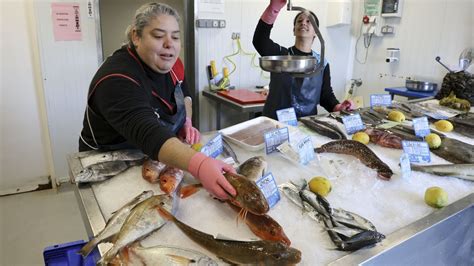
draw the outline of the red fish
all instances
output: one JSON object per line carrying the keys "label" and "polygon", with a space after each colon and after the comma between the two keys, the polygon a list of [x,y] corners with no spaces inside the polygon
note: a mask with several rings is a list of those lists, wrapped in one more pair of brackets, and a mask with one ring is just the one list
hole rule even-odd
{"label": "red fish", "polygon": [[173,167],[166,167],[161,173],[159,177],[160,189],[164,192],[169,195],[174,192],[181,181],[183,179],[184,173],[183,171],[177,168]]}
{"label": "red fish", "polygon": [[166,165],[158,161],[152,160],[148,158],[143,164],[142,169],[142,177],[149,182],[153,184],[158,182],[159,180],[160,173],[166,168]]}

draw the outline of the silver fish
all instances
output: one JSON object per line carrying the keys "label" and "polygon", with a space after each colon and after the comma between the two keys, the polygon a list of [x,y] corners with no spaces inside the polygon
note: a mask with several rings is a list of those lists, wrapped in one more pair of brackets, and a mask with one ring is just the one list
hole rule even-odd
{"label": "silver fish", "polygon": [[342,225],[343,226],[337,226],[330,228],[326,228],[326,230],[335,232],[337,234],[345,236],[347,238],[349,238],[357,234],[362,232],[364,230],[359,229],[355,229],[347,227]]}
{"label": "silver fish", "polygon": [[255,181],[262,177],[265,172],[267,167],[267,163],[264,157],[262,156],[255,156],[250,158],[240,165],[237,171],[240,174],[246,177],[250,180]]}
{"label": "silver fish", "polygon": [[167,195],[155,195],[138,204],[134,207],[121,228],[119,233],[116,234],[112,248],[105,253],[103,257],[99,260],[98,264],[103,265],[108,265],[121,249],[134,242],[147,236],[162,227],[167,222],[162,217],[157,210],[158,206],[172,212],[174,204],[173,203],[173,198]]}
{"label": "silver fish", "polygon": [[351,228],[364,230],[375,231],[377,231],[375,227],[370,221],[363,217],[357,214],[343,210],[344,209],[333,209],[333,216],[332,216],[334,221],[344,225]]}
{"label": "silver fish", "polygon": [[385,238],[385,235],[382,234],[378,232],[374,231],[367,230],[353,236],[347,240],[345,240],[342,244],[338,246],[338,249],[345,251],[354,251],[364,247],[371,246],[379,242]]}
{"label": "silver fish", "polygon": [[122,150],[118,150],[106,152],[104,152],[93,155],[87,157],[88,160],[94,162],[95,164],[100,163],[111,161],[135,161],[143,159],[146,155],[141,151],[137,149],[126,149]]}
{"label": "silver fish", "polygon": [[332,212],[332,210],[325,199],[317,194],[310,191],[306,189],[301,189],[299,192],[301,199],[305,202],[309,203],[318,213],[326,218],[329,218]]}
{"label": "silver fish", "polygon": [[222,135],[223,152],[223,156],[227,157],[231,156],[236,163],[240,163],[238,159],[236,154],[235,153],[230,144],[226,139],[227,137],[224,135]]}
{"label": "silver fish", "polygon": [[155,246],[146,248],[141,246],[134,245],[123,249],[120,254],[121,264],[130,266],[139,265],[185,265],[208,266],[217,266],[218,264],[215,260],[204,254],[194,250],[171,246]]}
{"label": "silver fish", "polygon": [[474,164],[440,164],[438,165],[411,165],[411,170],[429,173],[436,175],[443,176],[448,176],[455,177],[467,180],[474,181]]}
{"label": "silver fish", "polygon": [[129,168],[133,166],[141,165],[143,162],[143,157],[142,159],[133,161],[111,161],[94,164],[87,167],[80,171],[80,172],[75,178],[75,182],[77,183],[98,182],[103,181],[121,173]]}
{"label": "silver fish", "polygon": [[139,195],[134,198],[114,213],[112,217],[110,217],[105,226],[96,236],[85,245],[82,248],[79,252],[83,257],[87,256],[98,244],[102,242],[107,241],[120,231],[120,229],[133,208],[134,207],[141,202],[153,196],[153,191],[149,190],[143,192]]}

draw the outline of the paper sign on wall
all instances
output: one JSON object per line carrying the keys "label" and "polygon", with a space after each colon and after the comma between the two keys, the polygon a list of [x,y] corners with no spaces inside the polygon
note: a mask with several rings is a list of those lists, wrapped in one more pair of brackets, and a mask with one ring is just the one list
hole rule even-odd
{"label": "paper sign on wall", "polygon": [[55,41],[65,41],[82,40],[82,35],[80,15],[80,7],[79,3],[52,3],[51,5],[53,25],[53,29]]}

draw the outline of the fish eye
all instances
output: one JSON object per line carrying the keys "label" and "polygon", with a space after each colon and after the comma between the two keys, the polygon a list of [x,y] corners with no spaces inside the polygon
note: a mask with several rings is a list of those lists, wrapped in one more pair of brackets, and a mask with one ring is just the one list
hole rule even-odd
{"label": "fish eye", "polygon": [[272,254],[272,257],[278,260],[281,258],[280,254]]}
{"label": "fish eye", "polygon": [[244,200],[246,201],[250,201],[251,200],[249,196],[250,195],[244,195]]}
{"label": "fish eye", "polygon": [[164,206],[164,202],[160,202],[160,205],[163,206]]}
{"label": "fish eye", "polygon": [[271,231],[270,229],[270,233],[272,236],[276,236],[276,230],[272,229]]}

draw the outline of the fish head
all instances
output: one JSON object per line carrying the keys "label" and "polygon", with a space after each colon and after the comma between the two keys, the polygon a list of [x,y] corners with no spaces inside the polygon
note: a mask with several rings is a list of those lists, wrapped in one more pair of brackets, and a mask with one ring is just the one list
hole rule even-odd
{"label": "fish head", "polygon": [[266,214],[269,210],[269,206],[267,201],[265,197],[262,192],[254,182],[248,179],[241,175],[228,172],[224,175],[229,182],[235,189],[237,193],[236,196],[230,199],[232,203],[254,214],[259,215]]}
{"label": "fish head", "polygon": [[160,185],[160,189],[165,193],[168,194],[172,193],[175,189],[177,185],[177,181],[175,177],[168,175],[164,175],[162,176],[161,176],[159,181]]}
{"label": "fish head", "polygon": [[169,196],[171,195],[163,194],[159,194],[161,195],[156,195],[148,199],[151,203],[154,206],[162,208],[168,211],[170,211],[173,209],[174,203],[173,197]]}
{"label": "fish head", "polygon": [[291,243],[291,242],[284,232],[282,227],[277,223],[272,223],[270,224],[266,224],[266,227],[263,233],[267,236],[264,239],[280,242],[290,247]]}
{"label": "fish head", "polygon": [[387,180],[387,181],[391,179],[391,177],[393,174],[393,172],[389,169],[385,170],[379,170],[377,173],[379,178],[383,180]]}
{"label": "fish head", "polygon": [[284,244],[279,242],[275,242],[267,241],[268,245],[265,251],[265,265],[293,265],[299,263],[301,260],[301,253],[298,249],[292,248]]}
{"label": "fish head", "polygon": [[93,175],[93,170],[89,168],[84,168],[84,169],[80,171],[78,175],[77,174],[75,179],[76,183],[82,183],[91,181],[91,179]]}
{"label": "fish head", "polygon": [[146,190],[148,191],[143,191],[140,195],[136,196],[134,200],[138,202],[140,202],[144,200],[149,198],[154,195],[154,192],[151,190]]}

